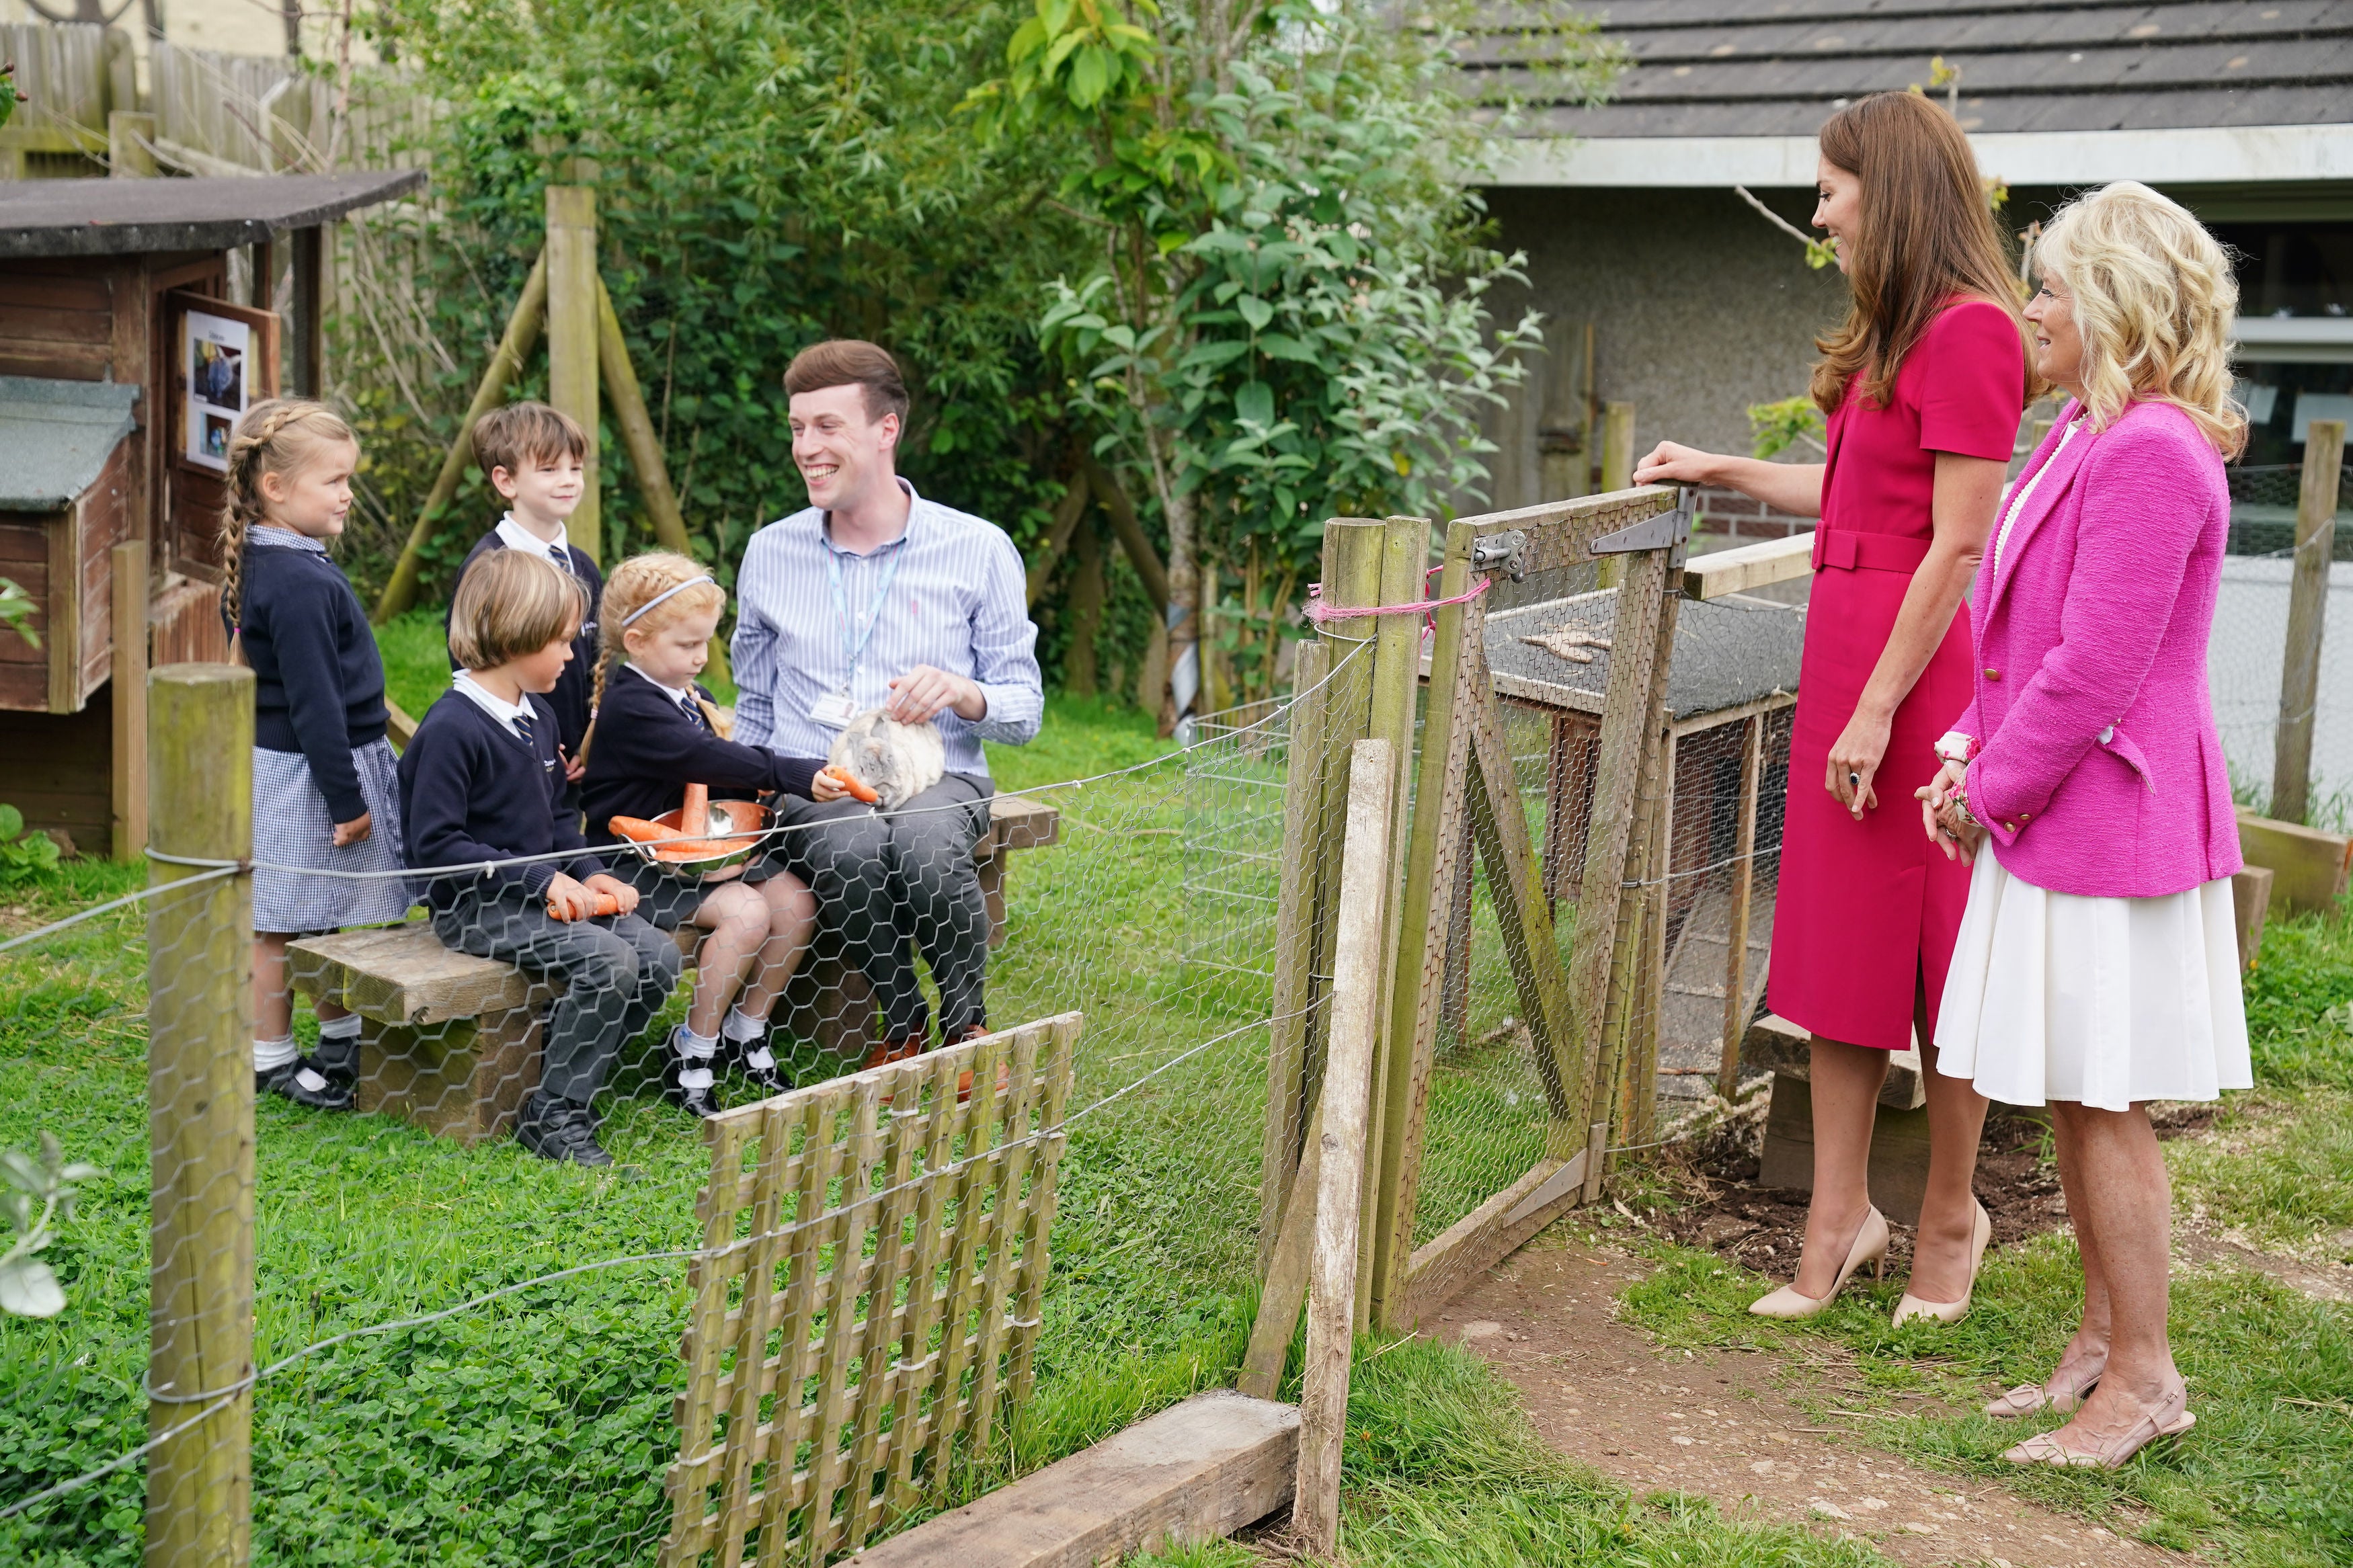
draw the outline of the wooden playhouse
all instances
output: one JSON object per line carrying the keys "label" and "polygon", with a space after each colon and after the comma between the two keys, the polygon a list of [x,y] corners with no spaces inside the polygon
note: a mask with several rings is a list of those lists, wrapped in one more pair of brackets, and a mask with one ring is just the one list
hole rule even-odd
{"label": "wooden playhouse", "polygon": [[0,572],[35,601],[27,624],[39,646],[0,630],[0,798],[86,853],[137,854],[145,838],[143,673],[151,663],[225,658],[216,539],[227,434],[244,407],[281,391],[315,395],[322,384],[326,224],[420,185],[420,171],[390,171],[318,176],[0,181]]}

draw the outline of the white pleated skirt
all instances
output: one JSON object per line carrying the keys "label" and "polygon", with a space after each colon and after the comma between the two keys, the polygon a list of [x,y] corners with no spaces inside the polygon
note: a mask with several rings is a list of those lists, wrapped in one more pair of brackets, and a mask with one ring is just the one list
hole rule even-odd
{"label": "white pleated skirt", "polygon": [[2052,892],[2008,873],[1988,846],[1978,857],[1936,1029],[1941,1074],[1969,1079],[1988,1098],[2021,1106],[2066,1100],[2119,1112],[2147,1100],[2205,1101],[2253,1084],[2238,959],[2231,880],[2220,879],[2178,894],[2150,898],[2098,898]]}

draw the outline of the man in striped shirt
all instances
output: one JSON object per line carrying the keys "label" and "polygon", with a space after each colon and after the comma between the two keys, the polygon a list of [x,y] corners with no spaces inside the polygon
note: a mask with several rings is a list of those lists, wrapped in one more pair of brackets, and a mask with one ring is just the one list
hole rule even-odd
{"label": "man in striped shirt", "polygon": [[732,645],[738,740],[795,756],[823,756],[851,718],[878,707],[905,723],[935,722],[945,745],[943,780],[887,816],[853,802],[781,801],[781,859],[817,892],[823,928],[871,984],[883,1016],[883,1037],[866,1065],[912,1057],[929,1044],[928,1007],[917,982],[909,942],[921,949],[941,993],[941,1039],[950,1044],[984,1031],[987,915],[972,856],[994,794],[981,742],[1023,744],[1038,734],[1044,703],[1021,559],[1008,537],[994,524],[923,499],[895,471],[895,448],[908,412],[904,384],[891,355],[872,343],[832,340],[802,352],[786,372],[795,460],[807,485],[811,506],[762,529],[750,542],[737,575],[738,619]]}

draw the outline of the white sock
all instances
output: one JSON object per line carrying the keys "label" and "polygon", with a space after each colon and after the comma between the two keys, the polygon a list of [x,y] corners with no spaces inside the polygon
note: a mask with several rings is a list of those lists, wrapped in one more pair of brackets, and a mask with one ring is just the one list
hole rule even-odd
{"label": "white sock", "polygon": [[681,1024],[674,1032],[672,1044],[680,1061],[679,1084],[685,1089],[702,1089],[711,1087],[714,1080],[711,1063],[716,1055],[717,1042],[716,1037],[699,1036]]}
{"label": "white sock", "polygon": [[318,1033],[321,1040],[349,1040],[357,1038],[361,1033],[362,1018],[354,1012],[334,1019],[323,1019],[320,1021]]}
{"label": "white sock", "polygon": [[253,1065],[255,1072],[266,1074],[298,1059],[300,1052],[292,1036],[283,1037],[267,1040],[258,1038],[253,1041]]}
{"label": "white sock", "polygon": [[765,1019],[755,1019],[745,1015],[738,1005],[731,1008],[723,1022],[721,1033],[725,1039],[741,1044],[746,1044],[763,1037],[767,1033],[768,1024]]}

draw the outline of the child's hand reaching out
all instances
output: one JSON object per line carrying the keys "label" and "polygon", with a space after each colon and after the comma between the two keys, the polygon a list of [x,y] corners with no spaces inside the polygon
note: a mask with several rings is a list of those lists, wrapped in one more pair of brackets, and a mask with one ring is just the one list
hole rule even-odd
{"label": "child's hand reaching out", "polygon": [[334,824],[331,840],[334,848],[347,847],[367,840],[372,834],[372,815],[364,810],[359,816],[348,822]]}

